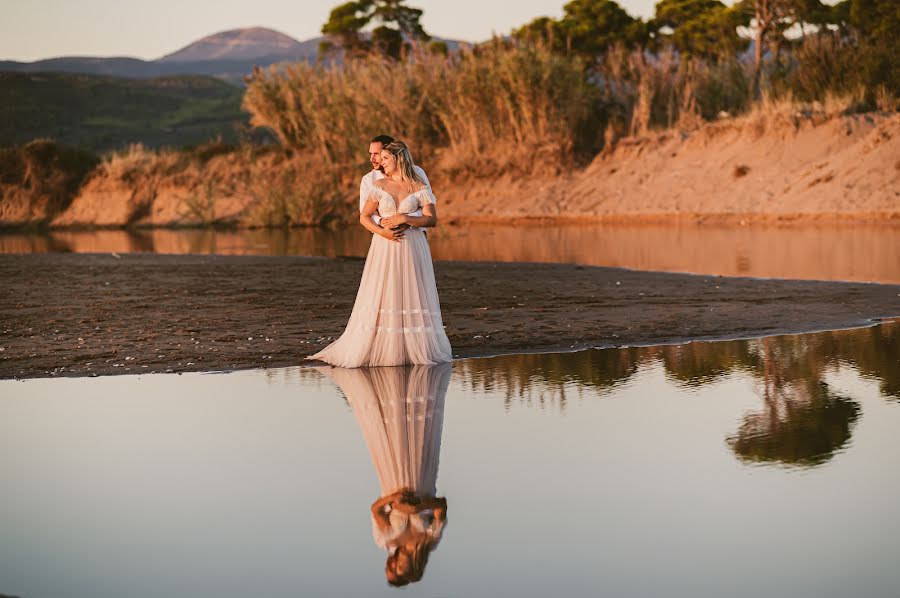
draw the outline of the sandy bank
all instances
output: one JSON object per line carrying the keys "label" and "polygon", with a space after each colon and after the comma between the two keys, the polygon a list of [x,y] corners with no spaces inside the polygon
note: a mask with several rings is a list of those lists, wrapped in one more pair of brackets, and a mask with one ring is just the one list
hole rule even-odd
{"label": "sandy bank", "polygon": [[[341,333],[351,310],[364,261],[357,259],[229,256],[99,255],[34,254],[0,256],[0,378],[253,368],[296,365]],[[900,315],[900,286],[709,277],[554,264],[436,262],[436,274],[448,336],[458,356],[466,356],[671,342],[687,339],[732,338],[863,325],[873,318]]]}
{"label": "sandy bank", "polygon": [[691,221],[710,222],[857,220],[900,220],[900,114],[870,114],[823,118],[799,115],[751,116],[711,123],[691,132],[671,131],[643,138],[623,139],[614,149],[597,157],[587,169],[557,179],[511,180],[472,185],[464,194],[445,194],[450,204],[443,213],[459,220],[568,219],[583,221]]}

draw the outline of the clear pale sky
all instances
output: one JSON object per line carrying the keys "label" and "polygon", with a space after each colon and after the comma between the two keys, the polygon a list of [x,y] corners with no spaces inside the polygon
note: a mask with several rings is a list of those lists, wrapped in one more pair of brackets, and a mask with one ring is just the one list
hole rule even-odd
{"label": "clear pale sky", "polygon": [[[174,51],[206,35],[229,29],[256,26],[268,27],[292,36],[301,41],[317,36],[331,9],[346,0],[254,0],[242,2],[210,0],[0,0],[0,60],[30,61],[59,56],[127,56],[152,60]],[[494,32],[504,34],[538,16],[560,17],[566,0],[408,0],[407,4],[424,10],[423,25],[431,35],[469,41],[485,40]],[[646,17],[652,14],[655,0],[617,0],[631,15]]]}

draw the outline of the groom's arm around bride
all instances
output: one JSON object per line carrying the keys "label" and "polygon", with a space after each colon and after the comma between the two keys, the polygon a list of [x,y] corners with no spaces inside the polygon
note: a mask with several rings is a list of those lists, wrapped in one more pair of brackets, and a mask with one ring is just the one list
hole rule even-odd
{"label": "groom's arm around bride", "polygon": [[[388,135],[380,135],[373,138],[369,145],[369,160],[373,169],[361,178],[360,186],[359,211],[363,212],[366,203],[375,186],[375,181],[385,176],[381,168],[381,152],[384,147],[393,142],[394,138]],[[432,191],[430,182],[424,170],[419,165],[414,165],[414,169],[423,179],[428,190]],[[407,229],[409,225],[402,225],[391,231],[394,238],[398,239],[403,237],[403,231]],[[381,216],[376,212],[369,218],[376,226],[381,227]],[[410,216],[422,216],[422,209],[411,213]]]}

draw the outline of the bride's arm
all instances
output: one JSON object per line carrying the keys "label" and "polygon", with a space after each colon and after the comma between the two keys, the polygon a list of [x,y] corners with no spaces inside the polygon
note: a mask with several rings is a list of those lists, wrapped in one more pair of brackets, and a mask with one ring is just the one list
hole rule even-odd
{"label": "bride's arm", "polygon": [[426,203],[421,206],[423,216],[413,216],[409,214],[399,214],[382,219],[382,225],[388,227],[393,227],[404,224],[414,227],[434,227],[437,223],[436,207],[434,203]]}
{"label": "bride's arm", "polygon": [[436,206],[432,203],[422,206],[423,215],[421,216],[402,215],[401,223],[409,224],[409,226],[422,228],[427,227],[432,227],[436,226],[437,222]]}
{"label": "bride's arm", "polygon": [[399,242],[400,238],[395,238],[394,234],[391,230],[383,228],[375,223],[372,218],[378,208],[378,201],[371,197],[367,201],[360,215],[360,224],[372,233],[383,237],[390,240]]}

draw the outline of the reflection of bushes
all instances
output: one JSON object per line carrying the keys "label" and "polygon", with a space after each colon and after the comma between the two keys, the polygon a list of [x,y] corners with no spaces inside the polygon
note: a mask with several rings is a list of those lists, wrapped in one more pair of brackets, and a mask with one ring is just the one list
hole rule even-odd
{"label": "reflection of bushes", "polygon": [[750,343],[745,341],[731,341],[729,342],[696,342],[680,345],[660,347],[653,355],[662,359],[668,377],[680,383],[690,386],[700,386],[736,371],[753,372],[759,362],[754,354]]}
{"label": "reflection of bushes", "polygon": [[517,398],[541,404],[552,401],[564,409],[567,398],[566,387],[573,384],[605,389],[627,380],[634,374],[639,364],[638,349],[605,349],[563,354],[526,354],[501,356],[485,360],[467,360],[459,363],[464,383],[476,390],[484,392],[498,390],[505,392],[507,405]]}
{"label": "reflection of bushes", "polygon": [[900,402],[900,322],[871,327],[863,331],[842,331],[829,334],[827,338],[827,351],[835,353],[840,361],[845,361],[857,369],[863,376],[874,380],[879,383],[881,393],[888,399]]}

